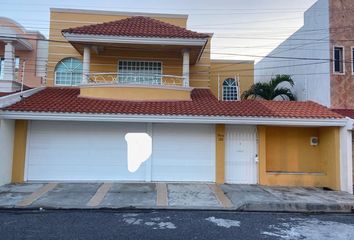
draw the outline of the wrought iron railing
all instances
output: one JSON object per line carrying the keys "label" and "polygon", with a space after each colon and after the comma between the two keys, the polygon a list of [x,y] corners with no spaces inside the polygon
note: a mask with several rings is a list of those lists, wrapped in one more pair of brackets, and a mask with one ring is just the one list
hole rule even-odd
{"label": "wrought iron railing", "polygon": [[105,72],[103,73],[92,73],[88,75],[88,84],[92,85],[97,84],[107,84],[130,85],[154,85],[175,86],[183,86],[183,81],[184,77],[180,76],[172,75],[160,75],[138,74],[119,73],[113,72]]}

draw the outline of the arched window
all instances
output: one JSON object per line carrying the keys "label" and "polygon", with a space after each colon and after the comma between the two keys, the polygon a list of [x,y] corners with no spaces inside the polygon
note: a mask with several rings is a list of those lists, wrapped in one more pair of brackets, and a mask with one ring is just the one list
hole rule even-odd
{"label": "arched window", "polygon": [[227,78],[227,79],[223,81],[222,93],[223,101],[234,101],[238,100],[238,95],[237,97],[238,92],[238,88],[236,80],[233,78]]}
{"label": "arched window", "polygon": [[83,70],[82,62],[78,59],[74,58],[66,58],[58,62],[58,63],[55,69],[55,85],[73,86],[78,85],[82,82]]}

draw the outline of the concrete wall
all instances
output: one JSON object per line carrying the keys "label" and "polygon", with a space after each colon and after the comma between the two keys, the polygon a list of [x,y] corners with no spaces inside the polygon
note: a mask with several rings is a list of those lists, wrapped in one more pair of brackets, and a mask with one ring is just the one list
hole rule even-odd
{"label": "concrete wall", "polygon": [[[330,61],[327,59],[330,59],[329,26],[329,5],[328,0],[318,0],[312,7],[305,12],[303,28],[301,28],[269,54],[255,65],[255,82],[268,81],[277,74],[290,74],[295,82],[294,92],[299,100],[312,100],[330,107]],[[300,60],[304,58],[326,59],[322,61],[316,60]],[[296,59],[286,59],[288,58],[298,58]],[[276,57],[271,59],[269,56]]]}
{"label": "concrete wall", "polygon": [[14,120],[0,120],[0,186],[11,182],[12,171],[12,167],[14,140],[14,129],[15,123],[14,125]]}
{"label": "concrete wall", "polygon": [[320,153],[320,146],[310,146],[310,137],[319,137],[319,128],[302,128],[280,127],[266,127],[266,133],[267,137],[266,142],[267,159],[266,168],[267,172],[282,172],[295,173],[299,172],[304,173],[323,173],[323,162]]}
{"label": "concrete wall", "polygon": [[[310,129],[307,134],[306,128],[288,128],[284,129],[292,134],[286,134],[283,127],[274,127],[258,126],[259,142],[259,183],[263,185],[276,186],[299,186],[322,187],[327,187],[336,190],[349,190],[341,188],[341,172],[340,168],[341,164],[340,149],[340,135],[338,127],[323,127]],[[305,145],[308,138],[311,134],[311,130],[319,136],[319,145],[315,151],[310,151]],[[277,133],[283,132],[282,137],[283,141],[280,143],[278,137],[276,137]],[[272,171],[272,169],[268,169],[268,162],[273,169],[275,166],[277,171]],[[283,150],[279,149],[276,152],[275,149],[282,145]],[[283,143],[292,143],[289,147]],[[284,161],[286,162],[275,161],[275,159]],[[305,164],[307,160],[310,164]],[[299,132],[298,137],[296,133]]]}

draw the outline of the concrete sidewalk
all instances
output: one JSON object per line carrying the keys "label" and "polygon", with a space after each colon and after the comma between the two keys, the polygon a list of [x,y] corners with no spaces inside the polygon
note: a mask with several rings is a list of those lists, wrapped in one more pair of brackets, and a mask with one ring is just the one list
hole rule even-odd
{"label": "concrete sidewalk", "polygon": [[102,208],[115,209],[126,208],[149,209],[186,209],[252,211],[275,211],[298,212],[351,212],[354,207],[354,196],[343,192],[327,191],[315,188],[266,187],[257,185],[223,185],[192,183],[26,183],[22,184],[11,184],[0,187],[0,208],[15,209],[39,208],[62,209],[98,209]]}

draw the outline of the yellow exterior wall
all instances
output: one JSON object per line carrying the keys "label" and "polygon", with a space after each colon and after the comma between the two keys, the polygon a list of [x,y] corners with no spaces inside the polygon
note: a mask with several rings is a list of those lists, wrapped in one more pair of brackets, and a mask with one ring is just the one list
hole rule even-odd
{"label": "yellow exterior wall", "polygon": [[194,65],[190,65],[190,85],[191,87],[202,88],[210,88],[210,80],[211,62],[210,58],[211,46],[211,39],[209,39],[208,42],[205,47],[203,52],[200,57],[199,61]]}
{"label": "yellow exterior wall", "polygon": [[191,89],[187,90],[183,89],[173,89],[153,87],[126,86],[122,87],[116,86],[107,86],[83,87],[83,85],[80,89],[80,97],[99,98],[117,100],[143,101],[163,101],[161,100],[170,101],[179,100],[188,101],[192,99],[190,95]]}
{"label": "yellow exterior wall", "polygon": [[[55,12],[51,12],[50,31],[49,40],[61,41],[65,42],[49,42],[48,68],[47,81],[47,86],[54,86],[54,73],[57,63],[64,58],[75,57],[82,61],[82,55],[62,36],[61,31],[63,29],[111,21],[127,18],[132,16],[118,15],[110,15],[89,13],[77,13]],[[91,72],[117,72],[118,60],[146,60],[161,61],[163,66],[163,75],[173,75],[182,76],[182,52],[173,52],[168,49],[162,47],[160,51],[146,51],[146,49],[130,51],[122,49],[107,48],[98,55],[91,51]],[[195,87],[202,87],[206,88],[210,87],[210,40],[204,50],[199,62],[191,66],[190,71],[190,86]],[[187,18],[163,17],[152,17],[152,18],[186,28]]]}
{"label": "yellow exterior wall", "polygon": [[28,121],[24,120],[16,120],[15,125],[14,147],[13,158],[12,178],[12,182],[15,183],[20,183],[24,181],[24,177],[25,163],[26,153],[27,135]]}
{"label": "yellow exterior wall", "polygon": [[[340,190],[339,151],[339,127],[305,128],[289,128],[258,126],[259,142],[259,183],[263,185],[276,186],[297,186],[328,187],[335,190]],[[306,141],[310,144],[309,136],[316,133],[318,134],[319,140],[318,150],[312,150],[306,145]],[[283,132],[283,141],[279,143],[279,132]],[[285,162],[279,162],[281,158]],[[288,147],[284,145],[291,143]],[[282,144],[283,148],[278,147]],[[274,169],[278,171],[271,171]]]}
{"label": "yellow exterior wall", "polygon": [[302,128],[280,127],[267,127],[266,129],[267,143],[266,141],[267,161],[266,170],[269,172],[275,172],[279,171],[286,172],[301,172],[316,173],[323,171],[319,146],[310,146],[310,139],[312,136],[319,137],[319,132],[318,128]]}
{"label": "yellow exterior wall", "polygon": [[218,78],[220,77],[220,89],[219,95],[221,99],[222,93],[222,83],[224,79],[231,78],[235,78],[235,76],[239,76],[240,82],[240,94],[249,89],[254,82],[254,62],[250,61],[215,60],[211,60],[211,65],[210,72],[211,70],[210,79],[210,88],[214,95],[218,97]]}
{"label": "yellow exterior wall", "polygon": [[223,124],[217,124],[215,128],[216,144],[216,162],[215,167],[216,171],[215,180],[217,184],[223,184],[225,181],[225,143],[224,139],[225,133],[225,125]]}
{"label": "yellow exterior wall", "polygon": [[[91,62],[90,67],[92,72],[118,72],[118,64],[119,60],[137,60],[158,61],[162,62],[162,75],[171,75],[182,76],[182,59],[181,54],[177,54],[176,52],[170,51],[153,52],[135,51],[119,50],[111,48],[107,48],[98,55],[91,50]],[[179,83],[182,83],[180,79],[169,78],[165,81],[170,81],[175,80]]]}

